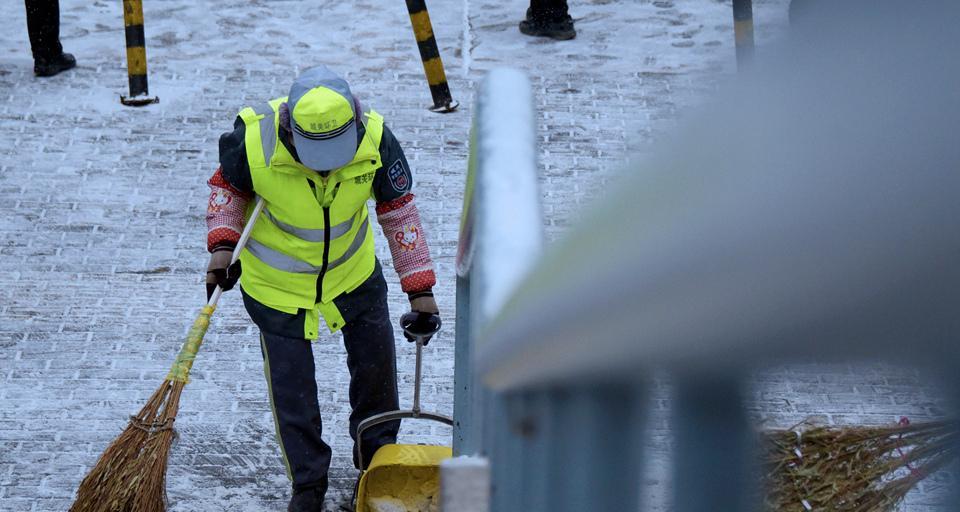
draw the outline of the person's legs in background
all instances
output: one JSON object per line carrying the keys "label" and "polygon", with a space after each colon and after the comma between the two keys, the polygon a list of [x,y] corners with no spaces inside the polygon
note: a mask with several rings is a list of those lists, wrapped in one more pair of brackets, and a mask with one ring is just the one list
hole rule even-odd
{"label": "person's legs in background", "polygon": [[59,38],[59,0],[25,0],[25,4],[28,30],[34,62],[34,73],[38,76],[51,76],[74,67],[76,63],[74,56],[68,53],[64,53]]}
{"label": "person's legs in background", "polygon": [[576,35],[573,20],[568,11],[567,0],[530,0],[530,5],[526,14],[526,19],[520,22],[519,28],[522,33],[530,36],[549,37],[556,40],[566,40],[573,39]]}

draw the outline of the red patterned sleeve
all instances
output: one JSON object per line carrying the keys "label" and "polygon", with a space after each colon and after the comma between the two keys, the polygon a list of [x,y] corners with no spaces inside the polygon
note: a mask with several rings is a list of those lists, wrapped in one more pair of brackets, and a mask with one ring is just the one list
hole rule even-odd
{"label": "red patterned sleeve", "polygon": [[222,175],[222,168],[219,167],[207,183],[212,191],[209,197],[206,219],[208,229],[207,240],[208,251],[212,252],[219,248],[234,248],[239,240],[244,224],[245,210],[250,196],[239,191],[229,184]]}
{"label": "red patterned sleeve", "polygon": [[399,275],[402,290],[409,294],[430,291],[436,282],[434,269],[419,213],[413,200],[414,196],[408,193],[394,200],[378,203],[376,209],[378,220],[388,241],[395,269]]}

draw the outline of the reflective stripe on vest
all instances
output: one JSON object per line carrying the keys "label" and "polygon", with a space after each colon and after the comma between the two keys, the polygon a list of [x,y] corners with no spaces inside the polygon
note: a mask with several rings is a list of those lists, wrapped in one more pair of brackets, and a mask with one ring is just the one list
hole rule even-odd
{"label": "reflective stripe on vest", "polygon": [[[292,273],[307,274],[319,274],[323,268],[292,257],[269,247],[252,238],[247,241],[246,249],[264,263],[275,269]],[[330,271],[345,262],[360,249],[366,237],[369,220],[367,217],[360,227],[350,245],[342,256],[328,263],[326,270]]]}
{"label": "reflective stripe on vest", "polygon": [[259,123],[263,154],[265,163],[268,165],[273,155],[277,141],[277,135],[275,130],[273,117],[274,111],[268,102],[252,108],[257,115],[263,116]]}
{"label": "reflective stripe on vest", "polygon": [[[269,212],[268,208],[264,206],[263,214],[281,230],[293,236],[309,242],[325,242],[325,230],[321,228],[317,229],[301,228],[282,222]],[[348,233],[353,226],[355,218],[355,216],[345,221],[330,228],[330,240],[336,239]]]}

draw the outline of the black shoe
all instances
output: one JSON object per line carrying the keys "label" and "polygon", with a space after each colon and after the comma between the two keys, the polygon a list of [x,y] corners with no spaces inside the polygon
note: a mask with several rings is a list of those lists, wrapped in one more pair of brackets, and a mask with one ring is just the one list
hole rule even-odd
{"label": "black shoe", "polygon": [[573,20],[569,15],[555,20],[545,21],[538,21],[528,16],[526,19],[520,22],[519,27],[520,32],[526,35],[540,37],[548,37],[557,40],[569,40],[575,38],[576,34],[574,26]]}
{"label": "black shoe", "polygon": [[295,491],[288,506],[288,512],[323,512],[324,490],[322,487],[313,487],[299,491]]}
{"label": "black shoe", "polygon": [[66,53],[62,53],[58,56],[50,58],[35,58],[34,72],[37,77],[47,77],[55,75],[63,71],[68,70],[76,66],[76,59],[72,54]]}

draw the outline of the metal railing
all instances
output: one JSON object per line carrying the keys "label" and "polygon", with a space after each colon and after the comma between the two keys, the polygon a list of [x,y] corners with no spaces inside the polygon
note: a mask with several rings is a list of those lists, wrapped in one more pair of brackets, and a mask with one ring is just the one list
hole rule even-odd
{"label": "metal railing", "polygon": [[[623,454],[624,447],[615,434],[636,425],[629,399],[620,387],[588,381],[574,385],[500,394],[479,380],[483,373],[477,366],[501,349],[496,345],[494,319],[512,307],[506,301],[521,292],[517,286],[538,264],[543,238],[543,223],[537,179],[534,106],[529,81],[518,71],[501,69],[491,72],[480,88],[471,139],[471,149],[457,266],[457,346],[455,368],[454,455],[487,455],[492,462],[492,510],[624,510],[624,505],[637,503],[636,496],[624,500],[617,492],[626,488],[638,490],[629,469],[631,457],[622,458],[623,464],[598,461],[611,450]],[[598,497],[596,490],[606,487],[618,491]],[[547,484],[561,491],[550,491],[550,500],[543,500]],[[554,450],[561,445],[578,446],[576,450]],[[526,477],[538,478],[533,484]]]}
{"label": "metal railing", "polygon": [[881,357],[948,371],[958,360],[960,256],[960,157],[952,135],[958,106],[953,85],[960,76],[960,63],[916,59],[942,46],[947,32],[912,33],[907,28],[957,18],[959,7],[943,2],[935,12],[911,13],[913,25],[904,24],[893,3],[877,2],[871,23],[855,26],[839,24],[762,65],[698,117],[680,139],[611,188],[601,205],[540,258],[539,216],[529,87],[517,72],[496,70],[484,82],[477,105],[458,266],[455,454],[487,456],[491,469],[490,508],[495,511],[640,510],[645,378],[658,368],[673,375],[673,510],[684,512],[754,510],[756,479],[752,475],[755,445],[740,389],[749,372],[764,365],[810,357],[835,360]]}
{"label": "metal railing", "polygon": [[455,373],[454,438],[454,454],[474,454],[480,451],[484,423],[481,419],[487,404],[487,394],[479,383],[473,364],[481,337],[479,332],[502,308],[519,281],[533,267],[541,252],[543,234],[539,187],[537,181],[535,115],[532,93],[528,80],[521,72],[508,69],[496,69],[486,77],[479,90],[471,134],[471,147],[457,258],[457,305]]}

